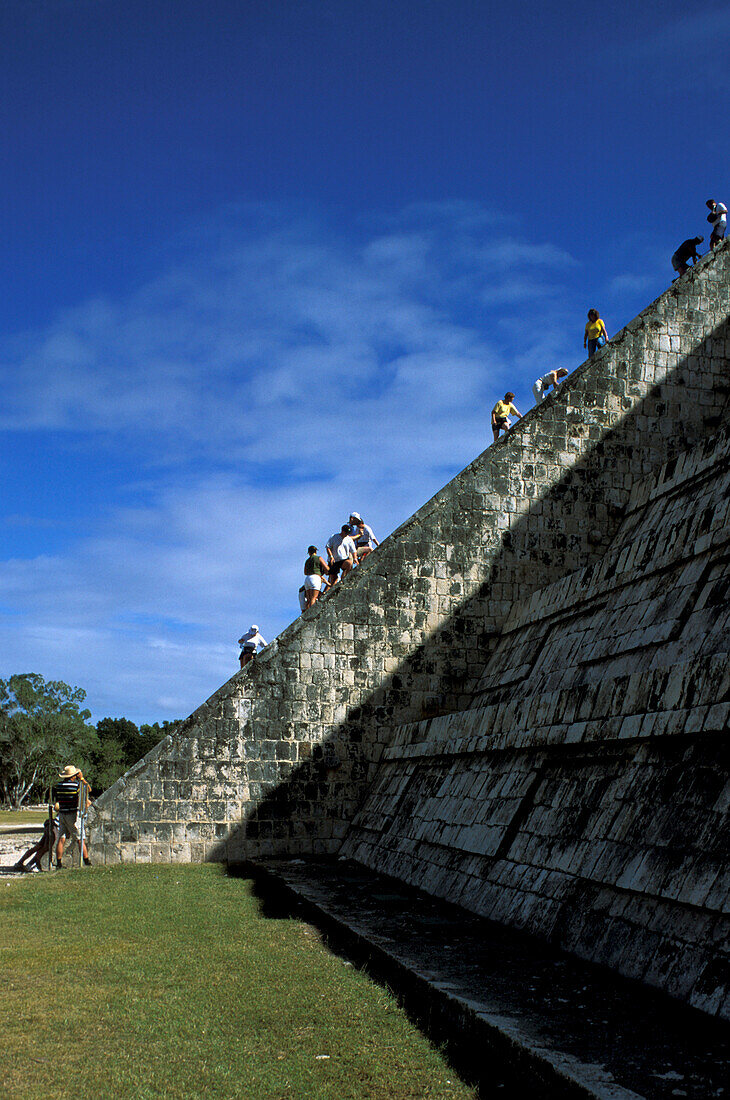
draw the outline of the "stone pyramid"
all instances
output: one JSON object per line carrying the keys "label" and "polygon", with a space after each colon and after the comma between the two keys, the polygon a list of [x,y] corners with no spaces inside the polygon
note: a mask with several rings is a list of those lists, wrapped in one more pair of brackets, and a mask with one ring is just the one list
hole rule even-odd
{"label": "stone pyramid", "polygon": [[713,1014],[730,1016],[728,933],[728,717],[730,710],[730,245],[724,245],[676,282],[546,400],[442,489],[329,595],[304,614],[97,801],[91,821],[93,858],[107,862],[228,861],[288,856],[343,855],[654,985]]}

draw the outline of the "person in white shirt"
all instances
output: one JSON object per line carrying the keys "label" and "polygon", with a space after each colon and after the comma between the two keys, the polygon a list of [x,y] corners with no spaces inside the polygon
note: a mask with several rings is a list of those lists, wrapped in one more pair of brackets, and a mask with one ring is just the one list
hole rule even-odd
{"label": "person in white shirt", "polygon": [[545,375],[537,379],[533,385],[532,390],[536,402],[539,403],[546,399],[548,395],[548,391],[551,386],[557,388],[561,378],[567,376],[569,372],[566,368],[560,368],[556,370],[549,372]]}
{"label": "person in white shirt", "polygon": [[709,246],[711,251],[724,239],[727,225],[727,209],[726,205],[713,199],[706,200],[706,205],[710,211],[707,220],[712,226],[712,232],[709,241]]}
{"label": "person in white shirt", "polygon": [[238,640],[238,644],[242,647],[240,654],[240,667],[242,668],[254,658],[259,648],[263,649],[267,644],[265,640],[259,632],[259,627],[253,624],[248,631]]}
{"label": "person in white shirt", "polygon": [[361,563],[379,544],[371,527],[364,522],[358,513],[352,512],[349,518],[349,531],[354,540],[356,545],[357,561]]}
{"label": "person in white shirt", "polygon": [[335,533],[331,536],[326,545],[328,560],[330,568],[329,572],[330,584],[337,583],[340,571],[345,576],[350,572],[357,560],[357,553],[355,543],[349,533],[349,525],[343,525],[339,534]]}

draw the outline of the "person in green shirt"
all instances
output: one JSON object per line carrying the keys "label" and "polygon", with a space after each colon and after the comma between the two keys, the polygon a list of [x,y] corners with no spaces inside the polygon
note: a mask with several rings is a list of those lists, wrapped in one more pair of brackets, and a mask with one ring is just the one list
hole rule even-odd
{"label": "person in green shirt", "polygon": [[305,609],[310,607],[317,601],[325,583],[325,578],[329,572],[329,566],[318,553],[318,548],[313,545],[308,548],[308,556],[304,564]]}

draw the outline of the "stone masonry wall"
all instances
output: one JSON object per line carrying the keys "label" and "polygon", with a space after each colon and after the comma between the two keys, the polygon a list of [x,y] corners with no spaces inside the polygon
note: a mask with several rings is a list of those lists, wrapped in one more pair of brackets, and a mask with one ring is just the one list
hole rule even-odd
{"label": "stone masonry wall", "polygon": [[714,437],[633,485],[622,526],[602,560],[551,584],[513,606],[495,651],[485,669],[469,710],[399,727],[385,750],[377,776],[345,842],[342,853],[491,918],[534,932],[569,950],[657,986],[706,1011],[730,1018],[730,871],[727,864],[730,841],[730,423]]}
{"label": "stone masonry wall", "polygon": [[726,409],[728,389],[728,282],[730,255],[727,244],[672,286],[538,408],[529,413],[384,542],[361,567],[287,629],[250,665],[231,679],[180,727],[97,801],[91,825],[94,857],[103,860],[235,860],[266,855],[337,851],[397,725],[469,707],[515,602],[576,571],[598,563],[620,524],[634,482],[716,430]]}

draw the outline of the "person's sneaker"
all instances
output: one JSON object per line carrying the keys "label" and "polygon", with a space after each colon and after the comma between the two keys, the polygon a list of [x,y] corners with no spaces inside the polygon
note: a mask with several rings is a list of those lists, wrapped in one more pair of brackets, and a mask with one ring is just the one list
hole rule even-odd
{"label": "person's sneaker", "polygon": [[64,869],[64,867],[63,863],[59,860],[57,860],[56,865],[56,869]]}
{"label": "person's sneaker", "polygon": [[85,866],[92,866],[91,861],[89,857],[83,857],[83,862]]}

